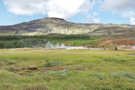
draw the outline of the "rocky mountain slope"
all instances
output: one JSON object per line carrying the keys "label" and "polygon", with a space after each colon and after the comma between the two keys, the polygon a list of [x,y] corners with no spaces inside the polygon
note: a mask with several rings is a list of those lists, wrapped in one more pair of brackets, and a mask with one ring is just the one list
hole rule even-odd
{"label": "rocky mountain slope", "polygon": [[58,18],[43,18],[45,19],[41,19],[32,21],[19,24],[10,26],[0,26],[0,35],[43,35],[55,33],[58,34],[87,34],[92,36],[96,36],[113,37],[122,37],[135,38],[135,26],[131,25],[127,25],[113,24],[78,24],[66,21],[66,20]]}

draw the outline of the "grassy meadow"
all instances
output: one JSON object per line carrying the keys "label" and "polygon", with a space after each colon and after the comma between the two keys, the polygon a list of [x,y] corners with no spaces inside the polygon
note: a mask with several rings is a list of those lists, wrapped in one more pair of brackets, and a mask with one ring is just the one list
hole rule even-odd
{"label": "grassy meadow", "polygon": [[106,51],[100,50],[71,50],[55,49],[53,50],[41,48],[33,49],[1,49],[0,52],[0,90],[135,90],[135,51],[114,51],[104,50]]}

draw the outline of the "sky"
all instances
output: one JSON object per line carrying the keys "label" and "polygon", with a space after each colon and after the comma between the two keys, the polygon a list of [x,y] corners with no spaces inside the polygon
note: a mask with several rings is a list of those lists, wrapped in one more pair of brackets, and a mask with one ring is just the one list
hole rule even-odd
{"label": "sky", "polygon": [[0,25],[12,25],[24,22],[26,22],[38,19],[49,17],[53,17],[62,18],[69,21],[77,23],[93,23],[112,24],[130,24],[135,25],[135,0],[0,0]]}

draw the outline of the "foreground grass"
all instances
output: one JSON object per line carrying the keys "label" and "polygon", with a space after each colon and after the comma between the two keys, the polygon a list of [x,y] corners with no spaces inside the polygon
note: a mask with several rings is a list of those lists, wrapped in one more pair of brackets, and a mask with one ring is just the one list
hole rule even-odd
{"label": "foreground grass", "polygon": [[40,48],[42,49],[11,49],[5,50],[7,49],[0,50],[0,90],[134,90],[135,88],[135,51],[113,51],[91,50],[52,50],[44,49]]}

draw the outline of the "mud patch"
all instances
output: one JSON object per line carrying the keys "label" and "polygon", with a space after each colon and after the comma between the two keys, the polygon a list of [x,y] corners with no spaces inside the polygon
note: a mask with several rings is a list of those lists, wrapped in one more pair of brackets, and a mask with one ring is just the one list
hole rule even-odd
{"label": "mud patch", "polygon": [[31,86],[33,87],[28,87],[22,90],[48,90],[48,88],[44,86]]}

